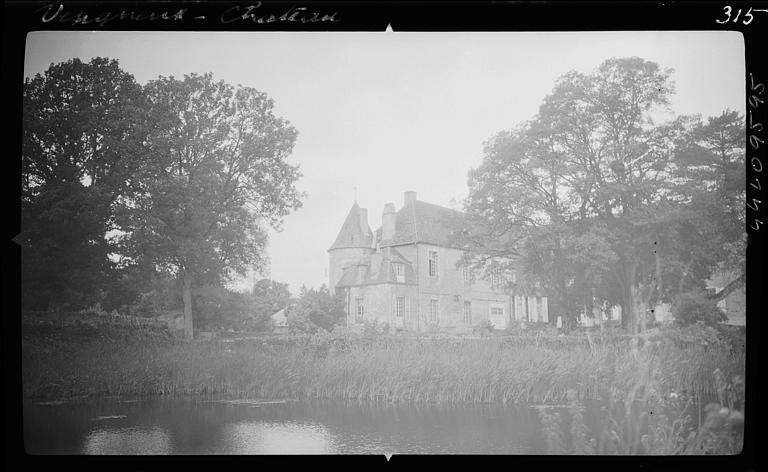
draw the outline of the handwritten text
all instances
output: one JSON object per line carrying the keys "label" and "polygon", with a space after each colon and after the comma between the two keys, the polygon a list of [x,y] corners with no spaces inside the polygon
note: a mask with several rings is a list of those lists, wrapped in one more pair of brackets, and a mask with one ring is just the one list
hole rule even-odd
{"label": "handwritten text", "polygon": [[305,7],[299,7],[293,6],[279,15],[257,11],[262,5],[261,1],[244,7],[238,6],[234,6],[227,9],[221,15],[220,20],[222,23],[227,24],[239,21],[248,21],[261,24],[279,22],[296,22],[303,23],[326,22],[338,22],[337,12],[323,14],[318,12],[310,11]]}
{"label": "handwritten text", "polygon": [[50,4],[37,10],[38,12],[42,11],[41,22],[46,23],[55,21],[59,23],[74,25],[83,25],[94,24],[102,27],[108,23],[115,20],[146,21],[162,20],[183,21],[187,9],[181,8],[174,12],[166,12],[158,13],[150,11],[142,10],[138,12],[125,10],[117,12],[107,11],[102,12],[95,15],[90,14],[83,10],[75,12],[65,9],[64,4]]}

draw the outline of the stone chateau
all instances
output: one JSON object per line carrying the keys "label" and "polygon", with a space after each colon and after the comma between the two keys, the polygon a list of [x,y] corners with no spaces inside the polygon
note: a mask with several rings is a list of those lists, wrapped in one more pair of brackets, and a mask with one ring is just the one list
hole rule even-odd
{"label": "stone chateau", "polygon": [[350,326],[367,322],[386,323],[391,328],[413,331],[442,330],[465,330],[489,321],[495,329],[505,329],[512,320],[548,321],[547,297],[511,294],[495,276],[488,281],[475,276],[468,268],[457,265],[463,254],[453,241],[452,234],[464,219],[464,213],[418,200],[414,191],[405,192],[402,206],[398,211],[392,202],[384,206],[381,227],[374,232],[368,225],[368,211],[354,202],[335,241],[329,250],[329,286],[332,291],[345,293],[347,307],[347,321]]}

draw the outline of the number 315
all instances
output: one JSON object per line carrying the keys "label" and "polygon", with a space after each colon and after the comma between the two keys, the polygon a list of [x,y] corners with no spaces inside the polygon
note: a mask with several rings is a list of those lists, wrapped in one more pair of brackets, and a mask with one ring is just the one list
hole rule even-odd
{"label": "number 315", "polygon": [[[722,8],[725,15],[725,19],[721,20],[714,20],[720,24],[724,24],[731,21],[732,10],[733,10],[731,6],[726,6]],[[749,25],[753,20],[752,9],[751,6],[744,15],[742,22],[745,25]],[[738,9],[736,16],[732,20],[735,24],[738,20],[742,12],[742,9]]]}

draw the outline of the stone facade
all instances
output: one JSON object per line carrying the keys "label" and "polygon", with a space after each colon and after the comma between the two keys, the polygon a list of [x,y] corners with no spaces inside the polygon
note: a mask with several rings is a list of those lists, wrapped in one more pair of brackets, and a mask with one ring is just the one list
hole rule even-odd
{"label": "stone facade", "polygon": [[453,246],[451,234],[463,221],[464,215],[454,210],[418,201],[415,192],[405,192],[403,207],[398,212],[392,203],[385,205],[382,215],[382,227],[372,233],[367,222],[367,211],[354,203],[333,246],[329,250],[329,286],[333,292],[342,291],[346,295],[348,325],[376,322],[393,328],[414,331],[441,330],[465,330],[489,322],[497,329],[505,329],[513,320],[548,321],[547,297],[515,294],[482,278],[476,277],[466,268],[459,265],[464,251]]}

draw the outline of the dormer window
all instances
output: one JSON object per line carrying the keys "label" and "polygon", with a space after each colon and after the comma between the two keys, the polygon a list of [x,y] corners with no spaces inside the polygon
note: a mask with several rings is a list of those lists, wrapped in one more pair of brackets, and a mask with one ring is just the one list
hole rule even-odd
{"label": "dormer window", "polygon": [[402,283],[406,282],[405,281],[404,268],[404,264],[400,263],[393,263],[393,267],[395,275],[396,281]]}
{"label": "dormer window", "polygon": [[428,254],[429,274],[430,277],[438,277],[438,255],[437,251],[430,250]]}

